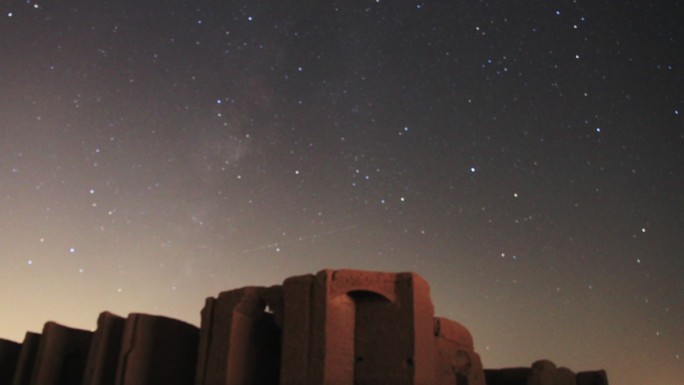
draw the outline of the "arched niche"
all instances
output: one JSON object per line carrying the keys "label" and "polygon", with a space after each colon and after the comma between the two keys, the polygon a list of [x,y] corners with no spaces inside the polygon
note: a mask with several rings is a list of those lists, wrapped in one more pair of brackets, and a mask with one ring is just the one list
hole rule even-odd
{"label": "arched niche", "polygon": [[322,270],[314,276],[293,277],[284,282],[284,307],[282,385],[345,385],[390,383],[394,385],[436,384],[434,332],[434,314],[427,283],[415,273],[386,273],[351,270]]}
{"label": "arched niche", "polygon": [[[406,366],[412,363],[407,360],[409,356],[406,351],[405,342],[398,338],[391,324],[397,320],[399,310],[398,306],[383,295],[371,291],[357,290],[347,293],[355,304],[354,357],[354,383],[358,385],[386,383],[400,384],[408,380]],[[400,378],[389,378],[396,376]]]}
{"label": "arched niche", "polygon": [[387,381],[394,384],[410,383],[413,363],[411,357],[410,346],[406,346],[406,339],[397,338],[395,324],[399,318],[400,307],[382,294],[368,290],[352,290],[345,294],[337,295],[329,301],[329,314],[327,318],[331,332],[327,336],[335,340],[330,344],[329,357],[329,378],[336,378],[336,383],[358,385],[383,383]]}

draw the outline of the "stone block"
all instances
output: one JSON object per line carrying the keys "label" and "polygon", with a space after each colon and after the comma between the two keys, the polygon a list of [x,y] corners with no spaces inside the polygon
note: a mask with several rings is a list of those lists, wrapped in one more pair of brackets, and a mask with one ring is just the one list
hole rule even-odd
{"label": "stone block", "polygon": [[21,345],[13,341],[2,339],[0,339],[0,384],[10,384],[12,380],[18,361],[21,349]]}
{"label": "stone block", "polygon": [[23,341],[18,359],[17,365],[13,376],[12,385],[30,385],[32,376],[41,339],[41,335],[36,333],[27,332]]}
{"label": "stone block", "polygon": [[116,315],[108,312],[102,312],[98,318],[96,331],[94,332],[89,350],[89,353],[82,384],[85,385],[114,385],[125,322],[125,318]]}
{"label": "stone block", "polygon": [[150,385],[154,384],[175,385],[185,385],[192,384],[194,380],[198,345],[198,329],[194,326],[181,321],[165,317],[142,314],[130,314],[126,320],[124,328],[115,383],[117,385]]}
{"label": "stone block", "polygon": [[44,326],[37,354],[31,381],[31,385],[81,385],[92,335],[91,331],[70,328],[53,322],[48,322]]}

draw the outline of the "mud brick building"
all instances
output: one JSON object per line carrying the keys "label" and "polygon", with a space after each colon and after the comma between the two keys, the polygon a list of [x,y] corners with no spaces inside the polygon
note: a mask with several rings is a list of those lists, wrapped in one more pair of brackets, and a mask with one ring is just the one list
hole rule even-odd
{"label": "mud brick building", "polygon": [[46,323],[41,334],[28,332],[22,344],[0,339],[0,384],[23,385],[278,385],[454,385],[537,385],[608,385],[605,371],[573,373],[546,360],[536,361],[531,368],[484,370],[469,330],[457,322],[435,316],[427,282],[415,273],[393,273],[350,270],[323,270],[318,273],[287,278],[282,285],[267,287],[248,287],[227,291],[206,300],[201,316],[200,328],[174,319],[144,314],[131,314],[125,318],[106,312],[100,314],[95,332],[70,328],[51,322]]}

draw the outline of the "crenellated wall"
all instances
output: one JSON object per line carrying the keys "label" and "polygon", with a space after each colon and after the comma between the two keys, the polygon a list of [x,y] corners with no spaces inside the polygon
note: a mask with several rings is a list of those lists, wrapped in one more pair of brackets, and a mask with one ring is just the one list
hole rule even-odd
{"label": "crenellated wall", "polygon": [[415,273],[390,273],[353,270],[323,270],[318,273],[287,278],[282,285],[267,287],[248,287],[222,292],[216,298],[208,297],[201,312],[201,328],[170,318],[136,313],[123,317],[107,312],[100,314],[95,332],[69,328],[53,322],[47,322],[41,334],[28,332],[22,344],[0,339],[0,385],[363,385],[500,385],[608,385],[605,371],[573,373],[546,360],[535,362],[531,368],[484,370],[470,333],[462,324],[443,318],[435,318],[427,282]]}

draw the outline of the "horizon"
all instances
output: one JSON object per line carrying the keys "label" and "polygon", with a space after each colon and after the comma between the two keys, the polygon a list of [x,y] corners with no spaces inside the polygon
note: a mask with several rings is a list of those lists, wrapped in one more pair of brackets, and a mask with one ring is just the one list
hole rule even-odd
{"label": "horizon", "polygon": [[52,320],[69,327],[93,329],[99,312],[158,314],[198,325],[203,300],[224,290],[251,285],[273,285],[290,276],[331,268],[417,272],[429,282],[436,314],[461,323],[470,330],[485,368],[526,366],[543,357],[574,370],[605,369],[613,383],[679,385],[684,375],[684,106],[682,4],[636,3],[616,5],[608,1],[531,4],[496,2],[366,0],[350,3],[164,1],[106,4],[28,0],[0,4],[0,338],[14,340]]}

